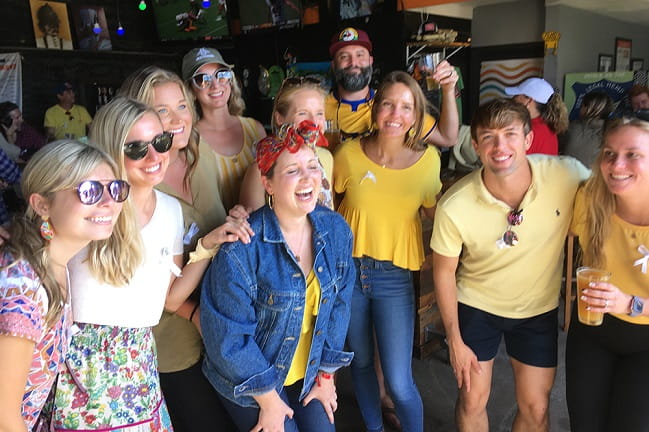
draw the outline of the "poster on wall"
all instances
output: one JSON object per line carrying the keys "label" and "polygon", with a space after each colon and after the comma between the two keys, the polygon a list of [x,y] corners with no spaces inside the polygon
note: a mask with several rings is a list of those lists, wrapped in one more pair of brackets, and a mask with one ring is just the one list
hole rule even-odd
{"label": "poster on wall", "polygon": [[299,25],[302,13],[300,0],[239,0],[241,27],[244,32],[260,28],[277,27],[283,28],[294,27]]}
{"label": "poster on wall", "polygon": [[159,39],[165,41],[195,39],[206,40],[217,39],[230,35],[227,17],[227,6],[225,0],[212,1],[210,6],[204,8],[201,1],[192,0],[188,1],[158,1],[152,3]]}
{"label": "poster on wall", "polygon": [[88,50],[112,50],[112,45],[105,15],[103,7],[89,6],[75,6],[73,14],[79,49]]}
{"label": "poster on wall", "polygon": [[73,48],[71,33],[66,3],[52,1],[34,0],[30,0],[30,4],[36,43],[37,48],[42,48],[64,50],[72,50]]}
{"label": "poster on wall", "polygon": [[626,71],[630,70],[630,65],[632,46],[632,41],[629,39],[620,38],[616,38],[615,47],[615,71]]}
{"label": "poster on wall", "polygon": [[20,53],[2,53],[0,56],[0,101],[12,101],[22,109],[22,84],[21,61]]}
{"label": "poster on wall", "polygon": [[578,118],[583,96],[592,91],[604,92],[610,96],[614,102],[615,106],[615,115],[620,116],[623,112],[628,90],[632,87],[634,79],[634,73],[631,71],[623,71],[621,72],[610,72],[602,73],[598,72],[586,73],[570,73],[565,75],[564,90],[564,101],[568,109],[570,119],[573,120]]}
{"label": "poster on wall", "polygon": [[340,0],[340,15],[341,19],[349,19],[371,15],[376,12],[379,5],[383,1],[379,0]]}
{"label": "poster on wall", "polygon": [[505,87],[516,86],[526,79],[532,77],[539,77],[543,76],[544,58],[526,58],[524,59],[502,60],[495,60],[485,61],[481,63],[480,77],[479,104],[481,105],[494,99],[505,96]]}

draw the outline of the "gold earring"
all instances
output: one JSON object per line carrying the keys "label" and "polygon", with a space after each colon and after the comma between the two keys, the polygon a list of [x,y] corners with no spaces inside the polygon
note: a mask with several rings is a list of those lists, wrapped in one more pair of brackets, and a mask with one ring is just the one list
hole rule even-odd
{"label": "gold earring", "polygon": [[272,194],[268,194],[266,195],[267,199],[267,204],[272,211],[273,208],[273,196]]}

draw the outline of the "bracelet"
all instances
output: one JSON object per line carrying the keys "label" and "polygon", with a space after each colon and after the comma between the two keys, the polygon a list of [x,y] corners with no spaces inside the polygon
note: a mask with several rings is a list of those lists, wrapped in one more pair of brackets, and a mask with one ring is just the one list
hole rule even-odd
{"label": "bracelet", "polygon": [[189,253],[189,259],[187,264],[189,264],[214,257],[220,248],[220,245],[215,246],[214,248],[208,249],[203,246],[202,242],[202,238],[200,238],[197,243],[195,251]]}
{"label": "bracelet", "polygon": [[315,381],[318,387],[321,387],[321,378],[324,379],[328,380],[332,378],[333,378],[333,374],[332,374],[325,372],[320,372],[316,375],[315,380]]}
{"label": "bracelet", "polygon": [[196,304],[193,309],[190,315],[189,320],[191,322],[193,322],[193,318],[195,313],[198,309],[200,305],[200,303],[196,303]]}

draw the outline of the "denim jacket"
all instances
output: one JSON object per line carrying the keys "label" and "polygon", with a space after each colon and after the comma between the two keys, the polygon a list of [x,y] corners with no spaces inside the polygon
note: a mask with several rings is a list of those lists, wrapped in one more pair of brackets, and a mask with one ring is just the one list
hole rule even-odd
{"label": "denim jacket", "polygon": [[[274,212],[265,205],[250,216],[249,222],[255,233],[250,244],[235,242],[223,246],[208,269],[202,283],[201,306],[201,325],[206,352],[203,368],[204,374],[222,396],[241,406],[256,407],[257,403],[252,396],[266,393],[273,390],[281,391],[298,343],[305,305],[306,279],[284,239]],[[352,234],[345,220],[338,214],[320,205],[308,215],[313,227],[314,272],[321,286],[321,297],[300,401],[309,393],[319,370],[331,373],[341,367],[349,365],[354,354],[342,351],[350,319],[352,294],[355,277],[355,269],[352,259]]]}

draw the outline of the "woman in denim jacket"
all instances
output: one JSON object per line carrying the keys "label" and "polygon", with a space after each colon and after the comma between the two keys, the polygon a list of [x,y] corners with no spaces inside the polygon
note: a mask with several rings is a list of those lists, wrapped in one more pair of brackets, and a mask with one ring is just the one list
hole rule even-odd
{"label": "woman in denim jacket", "polygon": [[264,138],[257,146],[257,163],[260,169],[264,188],[269,196],[269,203],[250,216],[249,223],[256,234],[250,244],[233,243],[223,247],[207,271],[203,284],[201,302],[201,323],[207,354],[203,369],[241,431],[264,432],[286,431],[323,432],[335,430],[333,413],[337,407],[333,372],[351,362],[354,353],[342,352],[350,316],[350,304],[355,272],[351,255],[352,237],[349,227],[339,214],[316,204],[321,185],[321,170],[315,152],[315,144],[326,143],[315,123],[304,121],[297,127],[284,125],[277,135]]}

